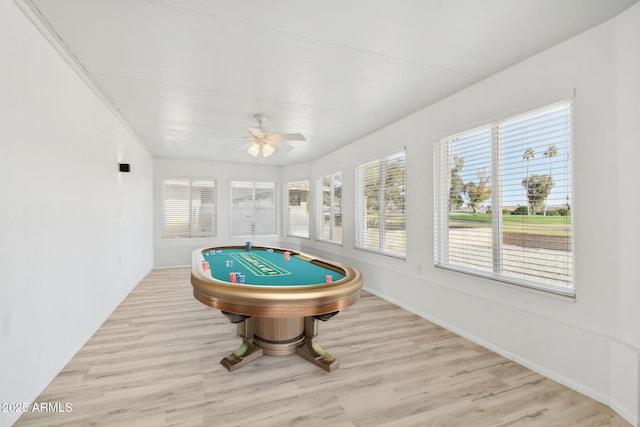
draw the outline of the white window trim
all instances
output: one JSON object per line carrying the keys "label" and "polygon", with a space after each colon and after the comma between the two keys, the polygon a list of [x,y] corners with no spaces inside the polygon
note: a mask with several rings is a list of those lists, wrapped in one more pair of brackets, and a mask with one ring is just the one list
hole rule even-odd
{"label": "white window trim", "polygon": [[[316,229],[316,241],[326,243],[333,244],[339,246],[343,246],[343,235],[340,240],[335,239],[335,194],[334,177],[339,174],[342,184],[344,184],[342,169],[334,172],[327,173],[320,176],[316,179],[316,186],[317,190],[316,197],[317,202]],[[324,221],[324,210],[323,187],[322,180],[328,176],[330,181],[330,202],[329,211],[330,225],[329,238],[327,239],[323,238],[324,231],[323,227]],[[340,207],[341,215],[343,210],[343,204],[341,199]]]}
{"label": "white window trim", "polygon": [[[265,180],[250,180],[238,179],[229,181],[229,237],[275,237],[279,236],[279,205],[278,200],[279,194],[278,193],[279,184],[277,181]],[[245,234],[234,234],[233,197],[233,183],[252,183],[254,209],[255,207],[255,187],[257,183],[264,183],[273,184],[274,188],[274,202],[275,216],[274,220],[275,234],[257,234],[253,233]],[[255,222],[255,210],[253,214],[254,215],[253,219]]]}
{"label": "white window trim", "polygon": [[[448,218],[449,192],[444,190],[443,184],[440,179],[443,175],[440,159],[447,154],[448,148],[442,141],[454,139],[457,135],[470,133],[477,129],[492,127],[492,144],[494,151],[492,151],[492,186],[498,185],[498,190],[502,182],[499,175],[501,157],[498,152],[502,147],[494,141],[498,133],[495,128],[498,124],[548,108],[565,103],[569,103],[571,108],[570,119],[572,129],[575,122],[573,111],[573,93],[562,99],[556,99],[543,106],[537,106],[527,111],[494,120],[485,125],[454,134],[437,141],[434,147],[434,267],[493,280],[504,283],[566,297],[575,298],[576,294],[575,277],[575,229],[573,225],[575,221],[575,213],[571,212],[572,220],[571,246],[574,254],[571,269],[573,273],[572,278],[572,287],[555,286],[531,280],[500,274],[501,253],[498,257],[494,257],[494,272],[485,272],[441,261],[449,259]],[[493,251],[501,252],[502,241],[502,210],[501,191],[496,191],[492,191],[491,205],[501,207],[493,210],[497,215],[492,215],[492,230],[494,238]],[[571,188],[575,188],[574,182],[575,178],[574,156],[570,156]],[[571,143],[571,151],[575,146],[575,132],[572,130]],[[575,194],[572,190],[571,195],[572,204],[575,205]]]}
{"label": "white window trim", "polygon": [[[285,197],[283,197],[285,209],[284,210],[286,213],[285,224],[286,236],[296,238],[309,240],[311,233],[311,214],[312,210],[311,201],[311,180],[308,178],[301,179],[291,180],[285,183],[284,187],[284,191]],[[306,182],[308,195],[307,200],[308,205],[307,209],[308,221],[306,232],[306,236],[303,236],[291,233],[290,207],[289,202],[289,184],[296,183],[300,183],[302,182]]]}
{"label": "white window trim", "polygon": [[[380,176],[383,177],[383,172],[382,161],[399,156],[401,153],[404,157],[405,171],[405,192],[406,190],[406,147],[401,151],[362,163],[357,166],[355,171],[356,191],[356,210],[355,225],[356,231],[354,234],[354,249],[372,253],[402,260],[406,260],[406,236],[405,243],[404,253],[391,251],[384,247],[384,243],[382,237],[379,241],[379,249],[365,246],[361,241],[364,236],[364,232],[363,227],[366,220],[366,207],[364,201],[364,197],[362,197],[363,189],[362,175],[360,173],[360,168],[367,164],[377,161],[380,161]],[[379,192],[380,202],[380,206],[383,206],[384,190],[384,179]],[[381,235],[385,233],[384,224],[384,220],[380,220],[379,223]],[[407,216],[405,211],[405,231],[406,227]]]}
{"label": "white window trim", "polygon": [[[189,239],[209,239],[217,236],[218,206],[218,183],[215,178],[205,177],[187,177],[165,176],[160,179],[161,192],[160,221],[160,238],[166,240]],[[212,182],[213,184],[214,209],[213,214],[213,223],[211,233],[205,236],[191,236],[191,229],[192,225],[189,219],[189,236],[166,236],[166,222],[167,218],[166,205],[166,183],[169,181],[181,181],[188,183],[189,193],[189,208],[190,212],[193,201],[192,198],[192,190],[193,183],[199,181]]]}

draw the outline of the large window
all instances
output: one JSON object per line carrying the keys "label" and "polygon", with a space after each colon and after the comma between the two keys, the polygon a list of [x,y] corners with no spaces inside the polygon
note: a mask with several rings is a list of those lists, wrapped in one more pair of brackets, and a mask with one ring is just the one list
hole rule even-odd
{"label": "large window", "polygon": [[437,266],[569,295],[574,295],[572,206],[572,102],[566,101],[445,138],[436,144],[435,157],[435,262]]}
{"label": "large window", "polygon": [[216,192],[215,181],[205,180],[173,179],[164,179],[163,184],[163,220],[162,237],[173,238],[211,237],[216,235]]}
{"label": "large window", "polygon": [[318,179],[319,197],[318,225],[316,231],[318,240],[326,241],[339,244],[342,244],[342,172],[337,172],[323,176]]}
{"label": "large window", "polygon": [[237,236],[272,235],[277,235],[276,184],[273,182],[231,182],[231,196],[232,200],[231,213],[231,236]]}
{"label": "large window", "polygon": [[403,152],[360,165],[357,169],[358,192],[356,218],[356,247],[402,258],[406,257],[406,226],[405,203],[405,152]]}
{"label": "large window", "polygon": [[291,236],[309,238],[309,180],[304,181],[290,182],[287,185],[288,202],[287,209],[287,235]]}

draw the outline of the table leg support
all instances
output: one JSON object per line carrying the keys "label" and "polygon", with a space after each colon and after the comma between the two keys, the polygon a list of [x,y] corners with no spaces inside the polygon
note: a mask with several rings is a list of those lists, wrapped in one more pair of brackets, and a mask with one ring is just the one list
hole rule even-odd
{"label": "table leg support", "polygon": [[254,340],[254,336],[253,317],[246,317],[239,322],[233,320],[239,320],[231,317],[225,313],[224,313],[232,322],[237,324],[237,334],[241,337],[242,341],[241,345],[232,353],[228,356],[222,359],[220,362],[228,371],[233,371],[258,358],[263,355],[263,349],[255,345]]}
{"label": "table leg support", "polygon": [[339,366],[339,362],[332,355],[327,352],[318,344],[315,341],[318,334],[318,320],[313,317],[305,317],[305,337],[301,346],[296,349],[296,354],[316,365],[328,372],[335,370]]}

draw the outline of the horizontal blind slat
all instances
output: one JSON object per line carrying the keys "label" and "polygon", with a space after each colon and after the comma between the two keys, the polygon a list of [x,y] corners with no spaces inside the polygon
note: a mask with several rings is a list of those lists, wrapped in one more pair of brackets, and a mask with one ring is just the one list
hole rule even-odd
{"label": "horizontal blind slat", "polygon": [[[434,262],[440,266],[458,266],[464,270],[476,271],[539,284],[542,289],[573,289],[572,224],[570,214],[572,206],[572,147],[573,143],[572,102],[566,101],[442,139],[435,144],[435,164],[434,236]],[[496,228],[501,215],[500,227]]]}
{"label": "horizontal blind slat", "polygon": [[358,184],[358,192],[356,222],[356,247],[402,258],[406,257],[406,215],[405,211],[406,161],[405,151],[399,153],[359,165],[356,170],[356,176]]}
{"label": "horizontal blind slat", "polygon": [[318,205],[322,206],[318,211],[317,222],[321,225],[316,228],[316,238],[321,241],[325,241],[338,244],[342,244],[342,172],[336,172],[324,176],[318,179],[318,186],[322,189],[319,193],[320,199]]}
{"label": "horizontal blind slat", "polygon": [[277,235],[276,182],[253,182],[233,181],[231,184],[231,194],[232,198],[231,209],[231,236],[237,236],[272,235]]}
{"label": "horizontal blind slat", "polygon": [[183,238],[216,236],[216,200],[215,181],[207,180],[163,179],[163,217],[162,238]]}
{"label": "horizontal blind slat", "polygon": [[298,181],[287,183],[287,195],[288,199],[287,210],[287,234],[290,236],[309,238],[309,181]]}

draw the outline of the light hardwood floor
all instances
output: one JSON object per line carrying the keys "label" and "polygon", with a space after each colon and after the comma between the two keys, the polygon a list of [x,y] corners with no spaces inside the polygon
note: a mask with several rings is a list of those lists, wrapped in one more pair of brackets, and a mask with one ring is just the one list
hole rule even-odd
{"label": "light hardwood floor", "polygon": [[342,362],[338,370],[328,373],[296,356],[265,356],[232,373],[226,371],[218,361],[239,345],[235,329],[220,312],[204,306],[192,297],[188,268],[154,271],[137,287],[38,398],[36,402],[70,403],[73,411],[66,413],[26,413],[15,426],[306,426],[563,426],[631,426],[609,408],[368,293],[364,293],[359,302],[329,321],[320,323],[319,343]]}

